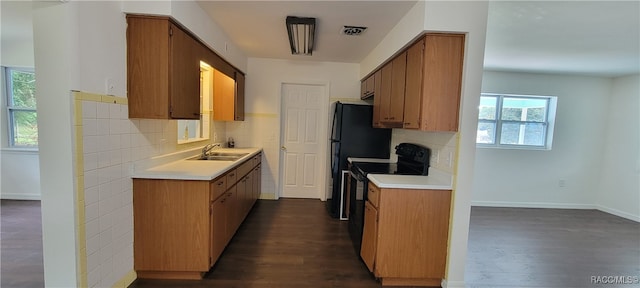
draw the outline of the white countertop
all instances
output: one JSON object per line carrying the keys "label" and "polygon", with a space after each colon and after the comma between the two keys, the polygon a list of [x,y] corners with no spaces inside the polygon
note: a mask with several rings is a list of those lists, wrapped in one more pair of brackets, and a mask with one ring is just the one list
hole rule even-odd
{"label": "white countertop", "polygon": [[212,150],[216,152],[243,153],[249,153],[236,161],[186,160],[201,153],[201,148],[197,148],[151,158],[140,161],[135,163],[132,172],[132,178],[153,179],[193,180],[212,180],[230,170],[234,167],[262,151],[262,148],[223,148]]}
{"label": "white countertop", "polygon": [[452,190],[452,183],[453,178],[451,174],[445,172],[432,167],[430,167],[428,176],[399,175],[389,174],[368,174],[367,178],[379,188],[418,189],[445,190]]}

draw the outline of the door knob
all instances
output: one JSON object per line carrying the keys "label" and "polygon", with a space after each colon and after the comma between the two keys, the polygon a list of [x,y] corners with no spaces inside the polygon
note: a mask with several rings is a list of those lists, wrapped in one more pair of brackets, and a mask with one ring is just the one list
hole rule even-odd
{"label": "door knob", "polygon": [[286,151],[288,149],[284,146],[282,146],[281,149],[282,151]]}

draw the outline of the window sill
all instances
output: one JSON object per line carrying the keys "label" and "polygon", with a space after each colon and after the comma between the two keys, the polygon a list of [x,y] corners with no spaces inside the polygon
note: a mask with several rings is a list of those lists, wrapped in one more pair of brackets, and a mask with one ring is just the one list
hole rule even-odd
{"label": "window sill", "polygon": [[510,146],[505,145],[499,146],[492,145],[476,144],[476,148],[489,149],[493,149],[514,150],[521,150],[542,151],[549,151],[552,149],[549,147],[527,146]]}
{"label": "window sill", "polygon": [[2,153],[19,154],[39,154],[39,149],[37,148],[16,147],[3,147],[5,148],[1,148],[0,150]]}
{"label": "window sill", "polygon": [[210,139],[208,138],[190,138],[186,140],[178,140],[177,143],[179,145],[192,143],[206,141]]}

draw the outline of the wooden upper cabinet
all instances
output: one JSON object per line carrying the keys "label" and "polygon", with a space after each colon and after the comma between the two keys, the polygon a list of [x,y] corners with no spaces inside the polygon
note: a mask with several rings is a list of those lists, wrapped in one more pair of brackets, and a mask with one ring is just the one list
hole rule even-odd
{"label": "wooden upper cabinet", "polygon": [[388,122],[394,126],[401,126],[403,122],[403,116],[405,104],[405,81],[406,75],[407,55],[406,51],[396,57],[392,62],[391,94],[390,100],[389,117]]}
{"label": "wooden upper cabinet", "polygon": [[176,25],[172,23],[170,27],[171,50],[169,71],[170,79],[170,118],[177,119],[200,119],[200,62],[204,55],[201,44]]}
{"label": "wooden upper cabinet", "polygon": [[421,111],[422,103],[422,89],[423,69],[424,39],[421,39],[408,48],[407,53],[406,79],[405,84],[406,89],[405,94],[404,120],[403,128],[412,129],[416,129],[420,128]]}
{"label": "wooden upper cabinet", "polygon": [[214,120],[221,121],[244,121],[245,111],[244,112],[245,101],[244,97],[245,85],[245,75],[238,71],[234,71],[233,75],[230,76],[218,70],[214,70],[214,95],[213,100]]}
{"label": "wooden upper cabinet", "polygon": [[361,85],[361,99],[366,99],[371,97],[375,95],[375,79],[374,74],[373,74],[368,77],[362,80]]}
{"label": "wooden upper cabinet", "polygon": [[389,121],[389,114],[391,98],[392,68],[392,64],[393,63],[389,62],[380,69],[380,76],[381,82],[380,87],[380,91],[379,95],[374,96],[374,105],[375,103],[375,99],[379,97],[380,107],[380,114],[379,119],[381,124]]}
{"label": "wooden upper cabinet", "polygon": [[[374,96],[374,107],[379,100],[379,119],[380,126],[388,128],[398,128],[402,127],[404,103],[406,64],[406,52],[402,53],[386,64],[380,70],[380,94]],[[377,122],[375,116],[373,123]]]}
{"label": "wooden upper cabinet", "polygon": [[235,113],[234,120],[237,121],[244,121],[245,115],[245,75],[237,70],[235,73],[235,89],[234,100],[235,104],[234,107],[234,115]]}
{"label": "wooden upper cabinet", "polygon": [[[374,112],[373,123],[374,127],[416,129],[424,131],[449,131],[454,132],[458,130],[463,65],[464,57],[464,43],[465,39],[463,34],[429,33],[413,43],[394,58],[390,60],[375,73],[381,72],[380,91],[374,94]],[[376,109],[380,112],[375,113]]]}
{"label": "wooden upper cabinet", "polygon": [[213,119],[219,121],[234,121],[234,111],[235,81],[233,78],[226,75],[218,70],[214,70],[213,100]]}
{"label": "wooden upper cabinet", "polygon": [[464,46],[465,36],[462,34],[427,34],[425,40],[424,63],[424,73],[422,87],[422,118],[420,124],[420,130],[429,131],[458,131],[462,78],[464,55]]}
{"label": "wooden upper cabinet", "polygon": [[200,73],[199,62],[202,55],[199,42],[191,36],[168,17],[161,17],[134,15],[127,15],[127,84],[130,118],[173,119],[199,119],[200,112],[199,77]]}
{"label": "wooden upper cabinet", "polygon": [[373,77],[375,78],[374,92],[373,107],[373,122],[372,124],[374,128],[382,128],[381,119],[380,120],[381,114],[381,94],[382,76],[382,72],[383,71],[379,70],[374,73]]}

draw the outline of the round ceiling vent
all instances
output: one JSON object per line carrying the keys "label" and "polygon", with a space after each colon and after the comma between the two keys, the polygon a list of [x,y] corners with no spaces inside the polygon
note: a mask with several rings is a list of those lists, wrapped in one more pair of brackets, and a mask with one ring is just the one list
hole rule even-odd
{"label": "round ceiling vent", "polygon": [[368,27],[350,26],[343,26],[342,33],[346,35],[357,36],[357,35],[361,35],[367,28]]}

